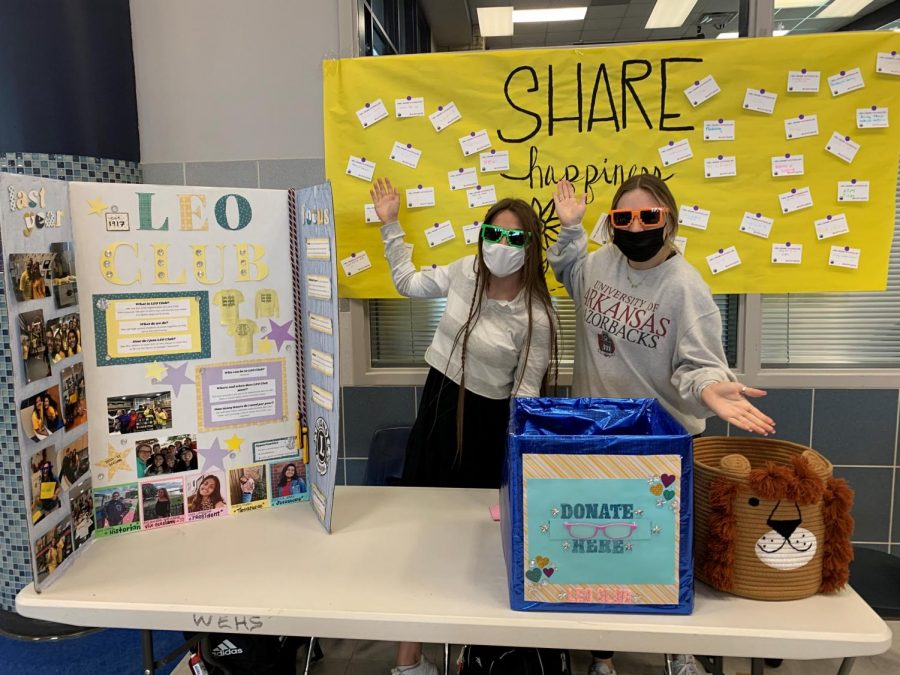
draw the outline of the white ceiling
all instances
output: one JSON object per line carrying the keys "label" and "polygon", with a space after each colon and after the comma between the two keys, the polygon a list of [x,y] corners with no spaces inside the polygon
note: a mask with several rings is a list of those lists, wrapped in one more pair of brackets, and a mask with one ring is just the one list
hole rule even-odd
{"label": "white ceiling", "polygon": [[[514,36],[487,38],[484,45],[488,49],[519,48],[696,38],[698,22],[703,14],[738,11],[739,0],[699,0],[685,23],[680,28],[648,30],[644,27],[656,0],[419,0],[439,50],[469,48],[477,29],[477,7],[512,6],[518,9],[588,6],[584,21],[529,24],[516,24]],[[790,30],[792,34],[832,32],[854,21],[857,17],[838,19],[817,19],[812,16],[819,8],[775,9],[774,27]],[[715,38],[719,32],[738,32],[738,22],[736,18],[720,29],[711,24],[702,24],[701,29],[706,38]],[[867,14],[889,4],[893,0],[875,0],[862,11]],[[830,0],[821,0],[822,5]]]}

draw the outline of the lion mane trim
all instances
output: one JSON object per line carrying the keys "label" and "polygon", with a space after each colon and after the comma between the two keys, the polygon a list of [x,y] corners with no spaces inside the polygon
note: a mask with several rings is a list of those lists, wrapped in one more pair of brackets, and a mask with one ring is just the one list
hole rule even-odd
{"label": "lion mane trim", "polygon": [[835,592],[847,584],[849,577],[849,564],[853,558],[853,551],[850,540],[854,525],[854,520],[850,514],[854,493],[845,480],[830,478],[827,482],[824,494],[823,512],[825,521],[825,547],[823,553],[823,571],[820,592],[826,593]]}
{"label": "lion mane trim", "polygon": [[740,488],[739,484],[724,477],[718,477],[711,482],[709,498],[710,508],[706,552],[704,559],[700,561],[701,573],[715,588],[726,591],[732,591],[734,587],[734,554],[737,529],[734,505]]}

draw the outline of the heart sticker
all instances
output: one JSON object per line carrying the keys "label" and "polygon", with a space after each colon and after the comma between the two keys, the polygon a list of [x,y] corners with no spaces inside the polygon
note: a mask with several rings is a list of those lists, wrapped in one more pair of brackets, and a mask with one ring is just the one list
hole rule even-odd
{"label": "heart sticker", "polygon": [[525,572],[526,578],[532,582],[537,583],[541,578],[541,568],[533,568]]}
{"label": "heart sticker", "polygon": [[663,496],[667,501],[672,499],[675,495],[675,491],[671,489],[668,489],[663,492]]}
{"label": "heart sticker", "polygon": [[548,578],[551,577],[555,570],[554,568],[543,568],[543,572]]}
{"label": "heart sticker", "polygon": [[660,477],[661,482],[665,487],[669,487],[675,480],[675,476],[668,474],[662,474]]}
{"label": "heart sticker", "polygon": [[660,484],[655,484],[650,487],[650,491],[654,496],[658,496],[662,494],[664,487]]}
{"label": "heart sticker", "polygon": [[536,556],[535,560],[537,567],[542,568],[547,566],[550,562],[549,558],[542,556]]}

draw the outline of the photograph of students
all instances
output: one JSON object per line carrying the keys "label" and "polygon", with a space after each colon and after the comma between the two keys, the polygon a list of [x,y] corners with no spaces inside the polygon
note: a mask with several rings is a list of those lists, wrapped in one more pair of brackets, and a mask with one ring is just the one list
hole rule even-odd
{"label": "photograph of students", "polygon": [[107,409],[108,429],[110,434],[123,434],[156,431],[171,428],[172,424],[171,407],[171,392],[152,392],[150,393],[111,397],[107,399]]}
{"label": "photograph of students", "polygon": [[50,436],[54,432],[62,428],[64,424],[59,412],[59,408],[56,402],[58,397],[58,387],[53,387],[46,391],[25,399],[21,403],[20,415],[23,428],[33,441],[40,441]]}
{"label": "photograph of students", "polygon": [[9,259],[10,276],[16,299],[20,302],[32,300],[39,300],[49,296],[49,291],[47,287],[46,278],[49,273],[53,253],[32,253],[30,254],[10,254]]}
{"label": "photograph of students", "polygon": [[301,462],[299,463],[292,462],[275,464],[270,466],[270,471],[272,483],[272,498],[298,496],[305,494],[307,490],[306,483],[303,476],[305,472],[305,465]]}
{"label": "photograph of students", "polygon": [[74,250],[72,244],[65,242],[50,243],[50,251],[53,255],[51,263],[52,287],[57,308],[67,307],[78,303],[77,284],[74,259]]}
{"label": "photograph of students", "polygon": [[229,469],[229,481],[230,501],[232,505],[245,504],[266,499],[265,466],[260,464],[236,469]]}
{"label": "photograph of students", "polygon": [[55,571],[73,551],[71,528],[70,523],[64,523],[56,527],[38,540],[35,547],[38,563],[38,580],[42,581]]}
{"label": "photograph of students", "polygon": [[89,539],[94,529],[92,492],[90,479],[73,488],[69,493],[70,509],[74,526],[74,546],[76,550]]}
{"label": "photograph of students", "polygon": [[98,529],[130,524],[138,520],[137,509],[138,485],[134,483],[113,488],[106,488],[95,490],[94,497],[95,521]]}
{"label": "photograph of students", "polygon": [[56,452],[54,447],[50,446],[34,454],[31,459],[31,466],[32,478],[31,482],[32,496],[32,522],[36,524],[60,506],[60,497],[62,490],[51,458],[55,458]]}
{"label": "photograph of students", "polygon": [[20,337],[20,345],[24,366],[25,379],[28,383],[47,377],[51,374],[51,363],[52,359],[49,351],[53,347],[49,344],[45,327],[42,309],[18,314],[17,321]]}
{"label": "photograph of students", "polygon": [[54,364],[81,351],[79,319],[77,314],[73,313],[61,317],[49,320],[46,324],[46,331],[47,357],[48,361]]}
{"label": "photograph of students", "polygon": [[209,473],[192,480],[191,494],[188,503],[188,512],[193,513],[220,509],[226,506],[224,498],[221,491],[221,481],[220,476],[214,473]]}
{"label": "photograph of students", "polygon": [[[65,426],[68,430],[87,422],[87,411],[85,381],[83,363],[77,363],[62,370],[61,381],[65,411]],[[74,338],[74,332],[71,328],[69,332]]]}
{"label": "photograph of students", "polygon": [[27,255],[21,254],[12,254],[10,257],[10,270],[16,297],[18,301],[27,301],[33,299],[32,288],[32,276],[33,258]]}
{"label": "photograph of students", "polygon": [[158,481],[149,481],[141,484],[143,519],[144,523],[172,516],[179,516],[184,514],[184,480],[180,479],[166,479]]}
{"label": "photograph of students", "polygon": [[63,489],[68,489],[78,481],[89,469],[89,451],[87,443],[87,433],[73,443],[60,450],[57,460],[60,482]]}

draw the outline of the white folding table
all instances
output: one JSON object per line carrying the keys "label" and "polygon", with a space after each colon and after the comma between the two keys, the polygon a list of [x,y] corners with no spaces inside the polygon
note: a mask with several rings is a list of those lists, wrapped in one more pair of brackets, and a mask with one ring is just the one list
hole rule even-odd
{"label": "white folding table", "polygon": [[83,626],[330,637],[356,639],[505,645],[746,657],[754,659],[754,672],[762,672],[762,658],[803,659],[845,658],[841,673],[849,672],[853,657],[879,654],[890,648],[892,635],[888,627],[853,590],[788,602],[759,602],[719,593],[698,582],[694,612],[690,616],[532,612],[510,611],[499,526],[489,518],[488,505],[498,500],[496,491],[463,489],[338,487],[335,494],[334,531],[330,536],[321,529],[308,502],[194,524],[96,540],[63,576],[39,595],[30,585],[17,595],[17,610],[24,616]]}

